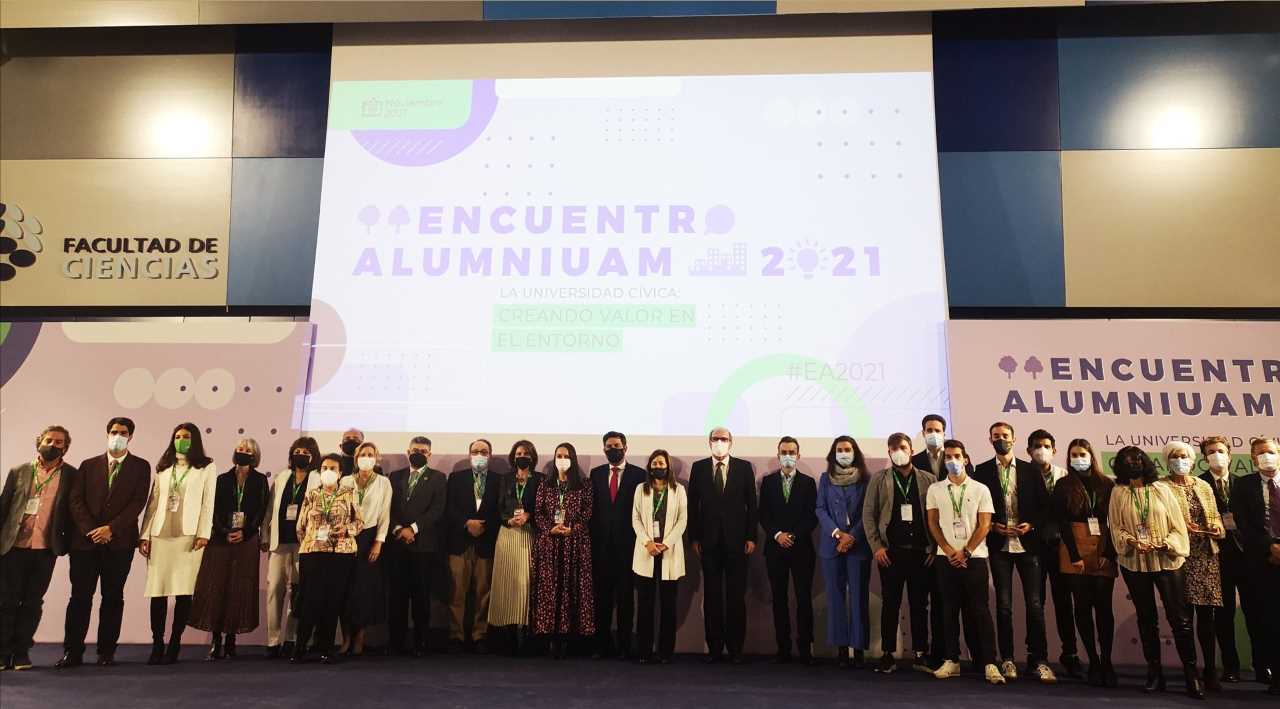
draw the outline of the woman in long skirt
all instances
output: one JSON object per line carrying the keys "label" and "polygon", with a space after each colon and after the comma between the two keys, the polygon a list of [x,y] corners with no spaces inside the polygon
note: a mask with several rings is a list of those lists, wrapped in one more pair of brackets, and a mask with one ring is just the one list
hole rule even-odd
{"label": "woman in long skirt", "polygon": [[588,527],[592,511],[592,490],[584,481],[574,447],[568,443],[562,443],[555,450],[555,478],[537,489],[534,519],[538,532],[533,551],[534,577],[534,633],[551,638],[551,656],[559,660],[566,656],[570,637],[592,636],[595,632],[591,542]]}
{"label": "woman in long skirt", "polygon": [[514,444],[509,453],[509,462],[514,473],[502,478],[498,494],[498,508],[502,524],[498,534],[493,565],[488,621],[490,628],[506,628],[511,638],[511,653],[518,654],[523,635],[529,627],[531,595],[530,570],[534,536],[533,512],[542,476],[537,473],[538,454],[535,447],[530,441],[522,440]]}

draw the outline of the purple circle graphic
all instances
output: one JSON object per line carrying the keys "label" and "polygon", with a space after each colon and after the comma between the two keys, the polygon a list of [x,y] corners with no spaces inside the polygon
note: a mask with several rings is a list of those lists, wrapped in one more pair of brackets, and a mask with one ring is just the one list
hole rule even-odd
{"label": "purple circle graphic", "polygon": [[398,166],[419,167],[442,162],[458,154],[475,142],[490,122],[496,110],[497,100],[494,80],[477,80],[472,82],[472,99],[468,118],[462,126],[452,129],[357,129],[351,131],[353,137],[367,152],[385,162]]}
{"label": "purple circle graphic", "polygon": [[707,210],[705,220],[705,234],[722,234],[727,233],[734,227],[735,221],[735,215],[732,209],[725,205],[722,204],[713,206]]}

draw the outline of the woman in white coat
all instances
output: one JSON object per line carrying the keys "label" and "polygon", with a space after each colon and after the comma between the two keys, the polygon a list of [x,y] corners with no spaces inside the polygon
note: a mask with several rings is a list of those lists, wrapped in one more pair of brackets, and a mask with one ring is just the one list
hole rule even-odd
{"label": "woman in white coat", "polygon": [[[639,602],[637,612],[637,649],[641,664],[669,663],[674,651],[676,624],[676,605],[678,581],[685,573],[683,536],[687,525],[688,511],[687,495],[683,487],[674,479],[668,452],[659,448],[650,455],[647,466],[648,475],[645,483],[641,484],[634,497],[632,521],[636,536],[632,568],[635,575]],[[654,612],[655,596],[660,599],[658,644],[654,652]]]}
{"label": "woman in white coat", "polygon": [[[145,596],[151,599],[150,616],[154,647],[146,663],[153,665],[176,663],[181,646],[181,637],[190,615],[193,595],[205,548],[211,535],[217,472],[214,462],[205,453],[199,428],[190,422],[179,424],[174,430],[167,448],[157,463],[157,468],[141,529],[139,547],[148,564]],[[172,627],[166,649],[164,638],[169,596],[175,599]]]}
{"label": "woman in white coat", "polygon": [[379,562],[381,550],[389,531],[389,516],[392,487],[387,477],[374,469],[379,465],[380,452],[374,443],[365,441],[358,446],[355,452],[355,473],[342,479],[342,484],[354,490],[362,525],[357,538],[357,557],[351,579],[342,620],[344,643],[342,651],[349,656],[363,656],[366,627],[385,624],[387,620],[387,599],[383,568]]}
{"label": "woman in white coat", "polygon": [[[271,659],[292,656],[296,632],[298,608],[294,608],[295,590],[300,582],[299,565],[299,539],[297,533],[297,522],[302,503],[307,493],[319,486],[319,466],[322,457],[316,440],[311,437],[300,437],[291,445],[288,467],[275,475],[272,484],[271,505],[264,519],[262,541],[263,551],[268,552],[267,593],[267,656]],[[285,613],[285,601],[289,600],[289,613]]]}

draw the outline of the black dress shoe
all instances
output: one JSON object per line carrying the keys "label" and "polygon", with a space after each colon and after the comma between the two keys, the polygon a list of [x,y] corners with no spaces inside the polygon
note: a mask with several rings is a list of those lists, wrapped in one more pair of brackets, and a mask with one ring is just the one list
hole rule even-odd
{"label": "black dress shoe", "polygon": [[1241,681],[1239,670],[1229,670],[1222,673],[1220,680],[1227,683],[1237,683]]}
{"label": "black dress shoe", "polygon": [[1164,691],[1166,688],[1166,682],[1161,667],[1149,667],[1144,685],[1142,691],[1145,693],[1153,693],[1159,691]]}
{"label": "black dress shoe", "polygon": [[1259,683],[1268,685],[1272,684],[1272,680],[1273,678],[1270,669],[1266,668],[1255,669],[1255,681]]}
{"label": "black dress shoe", "polygon": [[730,657],[730,663],[733,665],[743,665],[745,661],[741,654],[732,654]]}
{"label": "black dress shoe", "polygon": [[1220,692],[1223,689],[1217,674],[1216,670],[1206,669],[1203,676],[1204,689],[1208,691]]}
{"label": "black dress shoe", "polygon": [[1184,666],[1185,688],[1186,693],[1190,698],[1202,700],[1205,699],[1205,686],[1198,673],[1194,665]]}
{"label": "black dress shoe", "polygon": [[99,655],[96,662],[97,666],[104,667],[111,667],[116,665],[116,662],[114,658],[114,653],[104,653]]}
{"label": "black dress shoe", "polygon": [[1103,685],[1108,688],[1117,688],[1119,685],[1119,679],[1113,665],[1110,661],[1104,661],[1102,671],[1103,681]]}
{"label": "black dress shoe", "polygon": [[326,654],[322,654],[319,659],[319,663],[327,665],[337,664],[340,661],[337,655]]}
{"label": "black dress shoe", "polygon": [[53,665],[57,669],[68,669],[78,667],[83,664],[82,655],[67,652]]}
{"label": "black dress shoe", "polygon": [[852,663],[852,667],[855,669],[863,669],[865,666],[865,660],[863,650],[855,650],[853,654]]}
{"label": "black dress shoe", "polygon": [[719,653],[709,653],[703,657],[701,661],[705,664],[713,664],[721,661],[721,657]]}
{"label": "black dress shoe", "polygon": [[642,656],[639,660],[639,664],[644,665],[656,664],[658,660],[654,657],[650,656]]}
{"label": "black dress shoe", "polygon": [[1075,679],[1079,679],[1084,676],[1083,671],[1083,667],[1079,657],[1074,655],[1064,655],[1059,658],[1060,663],[1063,667],[1066,676]]}
{"label": "black dress shoe", "polygon": [[792,658],[789,652],[779,652],[771,660],[771,664],[787,664],[791,662]]}
{"label": "black dress shoe", "polygon": [[1087,673],[1087,684],[1098,687],[1104,686],[1103,673],[1101,665],[1097,663],[1091,663],[1088,668]]}
{"label": "black dress shoe", "polygon": [[660,664],[667,665],[671,664],[672,660],[671,656],[662,656],[658,659]]}
{"label": "black dress shoe", "polygon": [[295,647],[295,643],[291,641],[285,641],[280,647],[280,655],[287,657],[291,657],[293,655]]}
{"label": "black dress shoe", "polygon": [[268,646],[266,649],[266,655],[267,659],[278,659],[281,654],[281,648],[278,646]]}
{"label": "black dress shoe", "polygon": [[837,666],[841,668],[846,668],[850,666],[850,660],[847,646],[841,646],[837,648],[837,653],[836,657],[837,661]]}

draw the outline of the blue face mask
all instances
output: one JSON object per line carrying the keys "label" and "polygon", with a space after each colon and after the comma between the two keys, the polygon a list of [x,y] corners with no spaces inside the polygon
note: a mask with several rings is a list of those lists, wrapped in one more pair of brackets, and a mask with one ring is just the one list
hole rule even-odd
{"label": "blue face mask", "polygon": [[786,454],[781,454],[779,457],[781,467],[785,469],[793,469],[796,467],[798,456]]}
{"label": "blue face mask", "polygon": [[963,461],[957,460],[948,460],[944,463],[949,474],[958,475],[965,472],[965,465]]}

